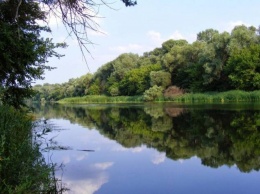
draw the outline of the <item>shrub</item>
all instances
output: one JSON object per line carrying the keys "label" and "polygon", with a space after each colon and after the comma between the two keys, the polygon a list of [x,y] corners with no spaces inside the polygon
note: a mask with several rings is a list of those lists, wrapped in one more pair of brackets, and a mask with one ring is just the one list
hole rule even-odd
{"label": "shrub", "polygon": [[156,85],[154,85],[154,86],[145,91],[144,94],[143,99],[144,97],[144,101],[153,101],[158,98],[162,96],[163,95],[162,91],[163,93],[163,89],[160,85],[160,87]]}

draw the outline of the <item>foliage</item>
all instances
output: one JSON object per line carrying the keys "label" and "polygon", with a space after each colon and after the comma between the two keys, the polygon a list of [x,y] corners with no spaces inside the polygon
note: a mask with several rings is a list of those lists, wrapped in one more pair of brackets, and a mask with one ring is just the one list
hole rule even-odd
{"label": "foliage", "polygon": [[0,106],[0,136],[1,140],[0,151],[0,187],[1,193],[59,193],[56,189],[56,180],[53,176],[54,166],[46,163],[39,149],[39,142],[33,137],[32,132],[32,122],[30,117],[26,115],[22,112],[18,111],[6,106]]}
{"label": "foliage", "polygon": [[169,72],[161,71],[151,71],[150,74],[150,85],[153,86],[155,85],[163,87],[164,89],[171,85],[171,74]]}
{"label": "foliage", "polygon": [[[79,0],[75,1],[68,1],[56,0],[58,1],[44,0],[37,1],[31,0],[9,0],[5,1],[0,1],[0,26],[1,30],[0,35],[0,83],[1,93],[0,100],[5,104],[12,105],[17,108],[21,107],[25,98],[31,97],[34,93],[31,86],[34,81],[38,79],[43,79],[44,71],[54,69],[46,64],[51,56],[60,58],[62,55],[56,53],[55,49],[61,47],[66,47],[65,43],[54,44],[51,39],[41,37],[41,32],[51,32],[47,26],[42,26],[38,23],[43,23],[47,24],[50,15],[60,18],[68,31],[68,35],[74,35],[85,60],[85,55],[84,50],[88,51],[87,46],[91,42],[87,36],[87,30],[91,30],[98,31],[97,24],[93,18],[97,15],[100,6],[100,2]],[[71,88],[68,90],[76,92],[70,96],[76,95],[81,96],[85,91],[85,87],[83,84],[81,87]],[[54,92],[51,92],[50,96],[46,97],[50,99],[63,97],[55,86]],[[134,6],[138,2],[130,0],[121,0],[127,6]],[[101,3],[107,5],[102,0]]]}
{"label": "foliage", "polygon": [[145,65],[138,68],[132,69],[132,70],[127,72],[125,76],[121,81],[119,84],[120,94],[125,95],[133,96],[136,95],[142,95],[146,89],[147,90],[150,86],[150,72],[160,70],[160,66],[156,64],[152,65]]}
{"label": "foliage", "polygon": [[[213,29],[208,29],[198,33],[196,42],[189,43],[185,40],[169,40],[163,43],[161,47],[145,53],[141,57],[132,53],[125,53],[118,56],[115,60],[111,61],[100,67],[90,80],[81,88],[82,92],[85,88],[85,95],[131,96],[141,95],[152,86],[160,86],[165,90],[169,87],[176,86],[186,92],[195,93],[225,92],[231,90],[244,90],[249,91],[258,90],[260,81],[259,55],[260,35],[254,26],[248,27],[241,25],[234,28],[231,33],[225,32],[221,33]],[[82,96],[81,92],[74,92],[72,96]],[[57,90],[49,93],[58,95]],[[73,86],[69,90],[74,91]],[[52,98],[56,100],[61,98]]]}
{"label": "foliage", "polygon": [[35,90],[36,94],[32,99],[34,101],[43,101],[41,100],[48,101],[55,101],[59,100],[63,98],[79,96],[84,96],[88,91],[87,89],[93,76],[92,74],[87,74],[85,75],[75,79],[71,79],[67,82],[62,84],[50,84],[36,85],[32,88]]}
{"label": "foliage", "polygon": [[256,45],[251,45],[248,47],[241,49],[237,49],[233,51],[226,67],[226,71],[228,72],[228,76],[230,80],[230,83],[233,87],[238,89],[251,91],[254,90],[259,90],[260,88],[260,44]]}
{"label": "foliage", "polygon": [[155,85],[153,86],[149,89],[144,92],[144,97],[143,95],[144,101],[154,101],[160,97],[162,97],[162,94],[163,88],[160,86]]}
{"label": "foliage", "polygon": [[[52,57],[62,57],[53,50],[59,47],[65,47],[65,44],[54,44],[51,39],[45,39],[40,36],[40,32],[50,32],[49,28],[37,24],[37,20],[46,20],[45,12],[41,10],[38,3],[32,0],[26,1],[21,1],[18,6],[19,1],[9,0],[9,1],[0,1],[0,29],[1,27],[0,36],[0,65],[1,69],[0,74],[0,80],[2,91],[3,91],[2,98],[3,103],[12,105],[17,108],[22,104],[24,98],[31,97],[33,93],[31,86],[32,82],[37,79],[43,79],[44,70],[51,70],[52,68],[46,65],[47,58]],[[9,14],[11,13],[17,13],[15,14]]]}

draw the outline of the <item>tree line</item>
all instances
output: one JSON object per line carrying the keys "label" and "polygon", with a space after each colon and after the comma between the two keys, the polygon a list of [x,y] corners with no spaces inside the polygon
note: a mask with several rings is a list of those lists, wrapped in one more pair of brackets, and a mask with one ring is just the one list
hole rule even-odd
{"label": "tree line", "polygon": [[38,93],[33,100],[58,100],[62,98],[89,95],[128,96],[138,96],[142,95],[148,100],[152,100],[156,97],[160,96],[170,86],[176,86],[186,92],[194,93],[197,92],[218,92],[232,90],[240,90],[251,91],[260,89],[260,29],[252,26],[248,27],[244,25],[240,25],[233,28],[231,32],[222,32],[212,29],[208,29],[197,34],[197,39],[192,44],[185,40],[175,40],[171,39],[163,43],[161,47],[145,53],[141,56],[131,53],[126,53],[122,54],[115,59],[103,65],[93,74],[89,73],[79,78],[71,79],[67,82],[62,84],[47,84],[34,86],[34,91],[35,89]]}

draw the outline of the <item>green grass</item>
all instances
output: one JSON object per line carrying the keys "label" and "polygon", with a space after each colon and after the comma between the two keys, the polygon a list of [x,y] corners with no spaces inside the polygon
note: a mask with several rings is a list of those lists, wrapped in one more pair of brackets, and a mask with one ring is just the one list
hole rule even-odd
{"label": "green grass", "polygon": [[93,96],[88,95],[90,96],[78,97],[66,98],[58,101],[58,103],[65,104],[82,104],[95,103],[99,104],[104,103],[134,103],[143,102],[142,97],[143,96],[124,96],[110,97],[102,95],[91,95]]}
{"label": "green grass", "polygon": [[56,193],[57,184],[55,177],[53,176],[54,170],[54,166],[46,163],[45,162],[36,139],[32,134],[33,123],[31,117],[21,111],[16,110],[7,106],[0,105],[0,189],[1,193],[11,194],[14,193]]}
{"label": "green grass", "polygon": [[[199,93],[187,93],[180,96],[169,98],[165,98],[161,97],[155,100],[155,102],[177,102],[188,103],[199,102],[212,103],[216,102],[220,103],[229,102],[253,102],[260,101],[260,90],[249,92],[238,90],[230,90],[232,91],[222,92]],[[90,96],[78,97],[66,98],[58,101],[58,103],[65,104],[82,104],[95,103],[99,104],[106,103],[139,103],[144,102],[143,97],[141,96],[125,96],[111,97],[103,95],[98,95],[94,96],[88,95]]]}
{"label": "green grass", "polygon": [[185,94],[181,96],[175,98],[169,99],[167,100],[178,102],[223,102],[253,102],[260,101],[260,91],[255,91],[249,92],[238,90],[234,90],[230,91],[217,93],[201,93],[189,94]]}

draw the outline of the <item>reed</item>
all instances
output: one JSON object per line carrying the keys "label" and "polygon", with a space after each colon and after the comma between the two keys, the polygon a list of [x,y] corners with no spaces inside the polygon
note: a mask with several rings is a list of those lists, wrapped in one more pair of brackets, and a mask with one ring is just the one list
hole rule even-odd
{"label": "reed", "polygon": [[[203,102],[207,103],[214,102],[253,102],[260,101],[260,90],[248,92],[240,90],[230,90],[232,91],[222,92],[217,92],[195,93],[188,93],[174,97],[160,97],[154,100],[156,102],[170,102],[168,101],[177,102],[183,102],[181,103],[190,102]],[[143,97],[144,96],[123,96],[111,97],[103,95],[87,95],[89,96],[79,97],[66,98],[58,101],[58,103],[65,104],[87,104],[94,103],[98,104],[113,103],[140,103],[144,102]]]}
{"label": "reed", "polygon": [[0,137],[1,141],[0,148],[0,189],[1,193],[58,193],[56,189],[57,188],[55,176],[53,176],[54,170],[54,166],[46,163],[40,151],[39,145],[33,135],[33,124],[31,116],[27,116],[24,112],[16,110],[7,106],[0,106]]}
{"label": "reed", "polygon": [[194,94],[188,93],[178,97],[170,99],[171,101],[182,102],[251,102],[260,101],[260,91],[255,91],[249,92],[238,90],[234,90],[225,92],[214,93],[216,92],[210,93],[196,93]]}
{"label": "reed", "polygon": [[65,104],[82,104],[95,103],[99,104],[104,103],[136,103],[143,102],[142,96],[124,96],[110,97],[102,95],[87,95],[89,96],[80,97],[76,97],[61,99],[63,100],[58,101],[58,103]]}

